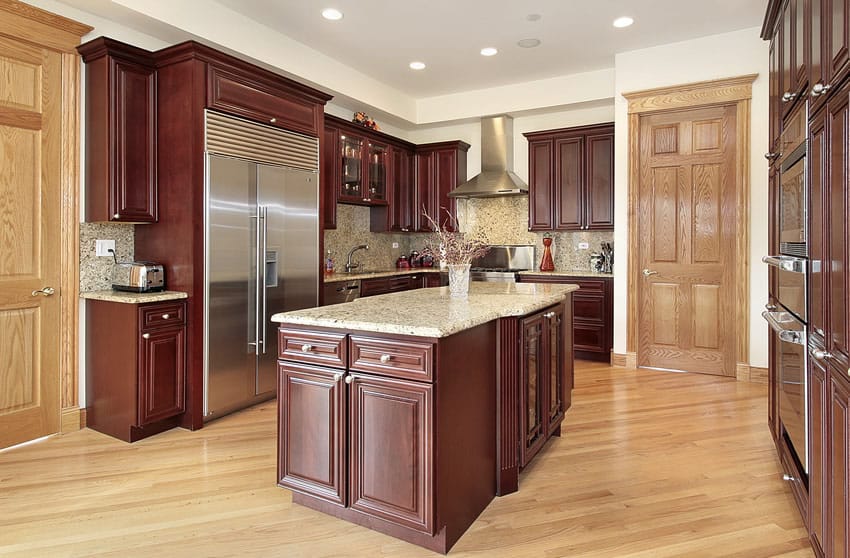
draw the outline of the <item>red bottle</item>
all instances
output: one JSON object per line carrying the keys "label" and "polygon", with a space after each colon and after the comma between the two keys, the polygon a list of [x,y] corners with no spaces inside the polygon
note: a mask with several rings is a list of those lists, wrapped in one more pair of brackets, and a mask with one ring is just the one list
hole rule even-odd
{"label": "red bottle", "polygon": [[540,271],[546,272],[555,270],[555,268],[552,256],[550,247],[552,243],[552,237],[544,237],[543,241],[544,247],[544,251],[542,260],[540,266]]}

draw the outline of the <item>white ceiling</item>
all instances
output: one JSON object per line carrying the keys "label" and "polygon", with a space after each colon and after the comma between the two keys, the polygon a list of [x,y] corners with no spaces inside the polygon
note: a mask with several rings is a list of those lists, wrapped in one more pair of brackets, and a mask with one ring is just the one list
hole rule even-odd
{"label": "white ceiling", "polygon": [[[644,48],[713,34],[760,26],[766,7],[766,0],[321,0],[217,0],[218,2],[417,99],[613,67],[615,53]],[[319,14],[324,7],[334,7],[345,13],[341,21],[327,21]],[[616,30],[611,22],[623,14],[635,18],[634,26]],[[539,38],[543,44],[533,49],[522,49],[515,44],[522,38]],[[481,47],[497,47],[500,54],[489,58],[479,55]],[[425,61],[427,70],[416,72],[407,67],[412,60]],[[540,14],[538,21],[528,21],[528,14]]]}

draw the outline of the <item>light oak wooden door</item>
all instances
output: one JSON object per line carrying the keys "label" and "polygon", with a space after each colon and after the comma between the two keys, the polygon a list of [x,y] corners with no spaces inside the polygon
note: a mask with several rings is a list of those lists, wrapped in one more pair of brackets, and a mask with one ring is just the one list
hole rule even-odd
{"label": "light oak wooden door", "polygon": [[60,329],[59,274],[60,268],[61,93],[61,54],[0,37],[0,448],[58,432],[60,420],[60,380],[59,363]]}
{"label": "light oak wooden door", "polygon": [[736,333],[734,298],[736,203],[736,108],[730,106],[694,109],[642,116],[640,120],[639,263],[638,365],[735,377]]}

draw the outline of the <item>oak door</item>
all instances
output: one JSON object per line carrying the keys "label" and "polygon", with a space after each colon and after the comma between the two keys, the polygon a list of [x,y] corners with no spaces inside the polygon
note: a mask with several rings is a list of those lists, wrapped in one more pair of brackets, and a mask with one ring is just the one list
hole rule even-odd
{"label": "oak door", "polygon": [[638,316],[638,365],[727,376],[736,375],[736,338],[734,273],[736,253],[736,110],[734,105],[667,112],[642,116],[640,120],[639,254],[638,259],[642,275],[638,280],[640,306]]}
{"label": "oak door", "polygon": [[0,448],[58,432],[60,423],[60,374],[59,370],[60,330],[60,300],[53,290],[59,288],[61,140],[61,54],[0,37],[0,74],[3,84],[0,88]]}

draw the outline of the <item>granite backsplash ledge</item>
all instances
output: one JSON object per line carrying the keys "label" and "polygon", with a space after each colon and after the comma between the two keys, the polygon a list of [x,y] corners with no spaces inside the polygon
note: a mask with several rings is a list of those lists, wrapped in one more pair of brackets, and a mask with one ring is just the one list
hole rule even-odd
{"label": "granite backsplash ledge", "polygon": [[87,292],[105,290],[111,288],[112,269],[114,265],[113,257],[96,256],[96,240],[115,240],[116,257],[120,262],[133,261],[134,257],[134,234],[135,230],[134,225],[110,223],[80,223],[80,247],[79,251],[80,265],[80,292]]}

